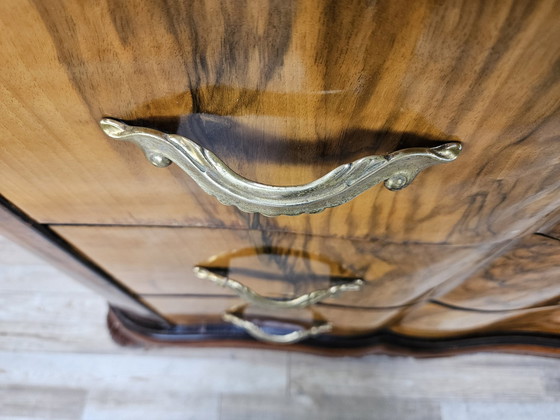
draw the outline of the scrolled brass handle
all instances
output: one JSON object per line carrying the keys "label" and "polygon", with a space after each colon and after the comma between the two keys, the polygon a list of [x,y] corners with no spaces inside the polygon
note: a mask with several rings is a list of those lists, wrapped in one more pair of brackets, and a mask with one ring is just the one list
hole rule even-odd
{"label": "scrolled brass handle", "polygon": [[293,331],[289,333],[280,335],[268,333],[252,321],[239,317],[233,312],[228,311],[223,314],[223,320],[243,329],[250,335],[259,340],[266,342],[278,344],[292,344],[308,338],[329,332],[332,330],[332,324],[328,322],[322,322],[311,327],[311,328],[304,330]]}
{"label": "scrolled brass handle", "polygon": [[327,298],[332,297],[342,292],[351,291],[360,291],[365,282],[361,279],[356,279],[347,283],[331,286],[325,289],[317,290],[289,300],[281,300],[268,298],[261,295],[244,285],[228,277],[217,274],[201,266],[195,266],[193,270],[196,276],[202,279],[207,279],[222,287],[226,287],[230,289],[250,303],[263,307],[290,308],[304,308],[319,302]]}
{"label": "scrolled brass handle", "polygon": [[413,148],[405,149],[383,156],[376,155],[365,157],[338,167],[320,178],[307,184],[295,186],[270,186],[251,181],[237,174],[213,153],[182,136],[168,134],[152,129],[131,126],[109,118],[105,118],[100,121],[100,126],[107,135],[113,139],[133,142],[143,149],[145,155],[152,164],[158,167],[165,167],[174,162],[184,171],[207,193],[214,196],[224,205],[234,205],[244,212],[261,214],[265,216],[294,215],[305,213],[311,214],[346,203],[373,186],[381,182],[390,190],[399,190],[409,185],[422,170],[436,164],[450,162],[457,158],[462,148],[459,142],[450,142],[433,148]]}

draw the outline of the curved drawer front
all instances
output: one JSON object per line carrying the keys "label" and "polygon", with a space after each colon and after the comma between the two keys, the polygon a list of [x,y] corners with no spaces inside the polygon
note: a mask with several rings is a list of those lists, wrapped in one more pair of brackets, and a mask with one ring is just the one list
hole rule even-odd
{"label": "curved drawer front", "polygon": [[[435,303],[422,303],[415,306],[389,309],[369,309],[343,308],[320,303],[311,310],[289,311],[276,312],[250,307],[245,311],[244,319],[259,319],[266,328],[267,321],[272,326],[284,323],[284,330],[307,328],[317,319],[333,326],[329,333],[337,335],[358,335],[381,330],[390,331],[408,336],[429,338],[461,336],[473,334],[483,334],[540,333],[557,334],[560,327],[560,307],[556,305],[517,310],[487,312],[455,309]],[[240,299],[232,297],[197,297],[146,297],[142,299],[170,320],[180,325],[195,325],[199,326],[224,324],[223,314],[245,304]]]}
{"label": "curved drawer front", "polygon": [[462,284],[450,291],[440,296],[434,292],[434,298],[438,301],[455,307],[491,311],[521,309],[544,304],[551,301],[560,300],[560,241],[540,235],[534,234],[526,237],[493,261],[489,265],[466,280]]}
{"label": "curved drawer front", "polygon": [[[350,335],[371,332],[390,324],[395,316],[399,314],[400,309],[372,309],[368,310],[336,307],[325,305],[318,305],[312,309],[272,311],[261,308],[256,308],[249,305],[244,312],[244,319],[258,319],[266,326],[267,322],[271,325],[285,324],[284,329],[306,328],[318,318],[321,322],[332,324],[332,329],[328,332],[339,335]],[[181,325],[194,325],[198,326],[224,324],[223,314],[235,309],[246,303],[236,297],[207,297],[143,297],[144,301],[174,323]]]}
{"label": "curved drawer front", "polygon": [[469,247],[386,243],[382,241],[352,241],[343,239],[315,237],[278,232],[274,233],[251,230],[227,230],[199,228],[123,227],[100,227],[55,226],[55,230],[117,279],[136,293],[146,295],[236,295],[232,288],[224,288],[207,279],[198,278],[193,271],[194,266],[203,266],[216,273],[226,275],[260,296],[276,299],[292,299],[338,285],[350,283],[361,278],[365,282],[359,290],[343,292],[321,298],[321,302],[353,307],[376,308],[400,306],[421,299],[435,287],[450,281],[456,282],[466,277],[496,249],[492,247]]}
{"label": "curved drawer front", "polygon": [[[0,158],[1,194],[40,223],[127,224],[251,228],[354,238],[382,238],[392,242],[418,242],[464,244],[503,241],[526,232],[558,205],[560,143],[557,139],[559,86],[554,65],[560,55],[560,27],[557,23],[560,1],[489,2],[485,0],[362,2],[287,2],[269,1],[225,4],[217,0],[152,2],[90,3],[85,13],[82,0],[69,0],[61,3],[1,1],[3,47],[0,56],[7,65],[0,74],[1,95],[0,122],[4,130]],[[139,149],[107,138],[97,123],[105,116],[189,138],[221,158],[235,173],[268,185],[299,185],[312,182],[337,167],[371,155],[385,155],[410,147],[431,147],[457,140],[465,147],[458,161],[424,170],[408,188],[393,193],[378,185],[343,205],[318,214],[271,218],[250,216],[216,203],[174,167],[165,170],[149,167]]]}
{"label": "curved drawer front", "polygon": [[560,329],[560,307],[557,303],[553,305],[526,309],[503,311],[477,311],[456,309],[435,303],[428,303],[404,310],[398,322],[392,326],[392,330],[400,334],[423,337],[444,337],[461,335],[493,333],[501,334],[516,333],[529,333],[552,334],[557,335]]}

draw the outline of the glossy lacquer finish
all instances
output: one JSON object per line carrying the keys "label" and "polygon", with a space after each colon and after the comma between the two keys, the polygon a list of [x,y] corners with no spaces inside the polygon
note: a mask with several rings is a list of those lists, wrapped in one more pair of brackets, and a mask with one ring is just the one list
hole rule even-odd
{"label": "glossy lacquer finish", "polygon": [[[235,292],[195,276],[192,270],[197,264],[229,276],[268,299],[290,299],[357,279],[365,281],[361,291],[340,294],[284,316],[284,321],[309,328],[327,324],[339,336],[386,331],[411,337],[441,337],[502,332],[555,334],[558,330],[556,228],[560,198],[560,1],[318,1],[202,2],[154,1],[55,2],[10,0],[0,3],[2,43],[0,50],[0,123],[3,130],[0,152],[0,193],[39,223],[47,224],[76,251],[85,254],[97,267],[171,321],[189,326],[222,326],[225,311],[252,322],[252,306],[232,311],[244,302]],[[176,167],[154,168],[147,164],[141,150],[106,137],[97,122],[108,117],[133,125],[185,136],[222,159],[238,175],[270,186],[307,184],[343,164],[371,155],[386,155],[405,148],[433,148],[450,142],[461,143],[463,152],[454,162],[425,169],[408,188],[394,192],[377,185],[349,202],[317,214],[266,218],[217,203]]]}
{"label": "glossy lacquer finish", "polygon": [[335,282],[347,282],[357,278],[366,281],[360,291],[345,293],[323,301],[339,305],[367,308],[379,308],[399,306],[427,298],[434,287],[444,285],[450,288],[468,277],[497,250],[495,246],[458,246],[403,244],[393,244],[382,241],[360,241],[254,230],[229,230],[198,228],[125,227],[96,227],[58,226],[53,228],[131,289],[143,295],[236,295],[230,290],[221,288],[209,280],[198,278],[193,271],[194,266],[207,267],[228,275],[264,296],[294,298],[300,295],[327,288]]}
{"label": "glossy lacquer finish", "polygon": [[[351,237],[381,237],[393,241],[440,242],[462,244],[504,240],[533,229],[544,215],[559,204],[558,85],[559,1],[474,1],[286,2],[161,2],[117,1],[89,3],[77,1],[54,2],[10,0],[0,5],[2,30],[1,117],[5,141],[2,148],[2,193],[40,222],[229,226],[284,230]],[[456,139],[465,146],[461,157],[452,164],[427,170],[409,188],[395,193],[376,187],[347,204],[318,215],[266,219],[242,214],[198,193],[198,188],[175,168],[160,170],[147,166],[141,153],[129,145],[117,145],[100,132],[96,122],[106,115],[174,133],[182,133],[220,156],[231,168],[247,178],[278,186],[306,183],[353,159],[412,146],[429,146]]]}
{"label": "glossy lacquer finish", "polygon": [[461,308],[487,310],[507,310],[520,309],[560,301],[560,241],[539,235],[530,235],[522,240],[513,247],[491,262],[488,266],[465,281],[455,289],[437,298],[440,301]]}
{"label": "glossy lacquer finish", "polygon": [[[219,325],[222,314],[244,305],[258,312],[252,316],[279,319],[284,323],[310,324],[312,315],[318,315],[333,325],[333,333],[342,335],[370,333],[382,328],[396,333],[420,337],[429,336],[447,337],[473,333],[540,332],[554,333],[559,326],[557,304],[560,300],[557,276],[560,241],[535,234],[529,235],[517,244],[502,244],[502,249],[460,246],[390,244],[378,241],[360,241],[248,230],[226,230],[202,228],[100,227],[58,226],[55,230],[93,258],[104,269],[141,295],[143,300],[174,322],[195,325]],[[267,299],[289,299],[362,278],[364,283],[360,290],[325,298],[302,310],[278,310],[277,305],[263,305],[265,310],[227,289],[195,274],[192,269],[198,265],[223,276],[229,276]],[[503,253],[496,259],[495,252]]]}

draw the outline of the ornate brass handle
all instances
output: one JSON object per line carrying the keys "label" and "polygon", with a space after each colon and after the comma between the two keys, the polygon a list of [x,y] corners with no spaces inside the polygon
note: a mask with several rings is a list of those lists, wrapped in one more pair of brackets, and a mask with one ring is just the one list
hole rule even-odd
{"label": "ornate brass handle", "polygon": [[265,342],[269,342],[277,344],[292,344],[303,340],[307,338],[332,331],[332,325],[328,322],[324,322],[317,324],[306,330],[300,330],[281,335],[271,334],[266,332],[256,324],[248,320],[241,318],[234,313],[228,311],[222,315],[223,320],[243,329],[252,336],[257,339]]}
{"label": "ornate brass handle", "polygon": [[207,279],[222,287],[226,287],[232,290],[247,301],[256,305],[263,307],[290,308],[304,308],[314,304],[324,299],[335,296],[339,293],[349,291],[360,291],[364,283],[363,279],[356,279],[348,283],[338,285],[334,285],[326,289],[317,290],[290,300],[280,300],[267,298],[258,294],[246,286],[230,278],[215,273],[201,266],[196,266],[193,270],[197,277],[203,279]]}
{"label": "ornate brass handle", "polygon": [[152,129],[130,126],[112,119],[105,118],[100,121],[100,126],[107,135],[115,139],[133,142],[143,149],[145,155],[152,164],[158,167],[165,167],[174,162],[191,177],[207,193],[214,196],[224,205],[233,205],[246,212],[263,214],[265,216],[296,215],[304,213],[318,213],[329,207],[334,207],[346,203],[371,187],[383,181],[386,187],[391,190],[399,190],[409,185],[421,170],[436,164],[449,162],[455,160],[461,151],[461,143],[452,142],[431,148],[415,148],[405,149],[383,156],[373,156],[365,157],[338,167],[320,178],[308,184],[295,186],[270,186],[248,180],[235,173],[213,153],[182,136],[166,134]]}

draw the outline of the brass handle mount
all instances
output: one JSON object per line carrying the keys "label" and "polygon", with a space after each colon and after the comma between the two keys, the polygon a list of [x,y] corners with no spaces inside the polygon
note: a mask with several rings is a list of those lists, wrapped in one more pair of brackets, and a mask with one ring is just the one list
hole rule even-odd
{"label": "brass handle mount", "polygon": [[206,192],[215,197],[223,204],[235,206],[244,212],[261,214],[265,216],[312,214],[346,203],[373,186],[381,182],[390,190],[399,190],[408,186],[421,171],[436,164],[451,162],[457,158],[463,148],[459,142],[450,142],[433,148],[413,148],[405,149],[386,155],[372,155],[340,166],[318,179],[307,184],[294,186],[273,186],[261,184],[247,179],[237,174],[213,153],[183,136],[168,134],[152,129],[131,126],[109,118],[105,118],[100,121],[101,129],[111,138],[135,143],[141,148],[149,161],[157,167],[165,167],[174,162],[185,172]]}

